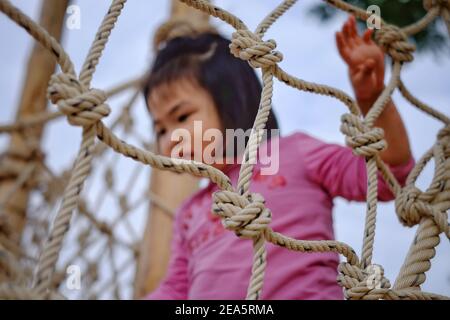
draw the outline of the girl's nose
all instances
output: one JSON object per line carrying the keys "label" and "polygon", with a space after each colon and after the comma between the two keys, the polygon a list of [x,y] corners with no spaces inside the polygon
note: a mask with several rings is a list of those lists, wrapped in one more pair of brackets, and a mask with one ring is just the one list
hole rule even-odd
{"label": "girl's nose", "polygon": [[163,135],[165,136],[159,137],[158,141],[160,153],[164,156],[169,157],[171,156],[171,151],[173,147],[172,143],[171,142],[171,137],[170,133],[167,133]]}
{"label": "girl's nose", "polygon": [[163,151],[163,155],[170,157],[181,158],[189,157],[190,155],[190,146],[186,140],[180,137],[176,139],[173,139],[171,134],[172,133],[168,132],[161,141],[161,150]]}

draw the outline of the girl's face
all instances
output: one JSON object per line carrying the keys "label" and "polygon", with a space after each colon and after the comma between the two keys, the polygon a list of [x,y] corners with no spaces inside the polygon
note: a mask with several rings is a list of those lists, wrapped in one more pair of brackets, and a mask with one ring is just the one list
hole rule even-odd
{"label": "girl's face", "polygon": [[[167,84],[163,84],[153,89],[148,98],[148,106],[153,119],[154,129],[157,136],[157,143],[160,154],[170,157],[170,156],[187,159],[204,161],[204,156],[203,152],[209,144],[209,150],[214,149],[214,145],[222,145],[222,141],[203,141],[203,134],[206,129],[217,129],[223,132],[220,118],[213,100],[210,94],[196,83],[188,79],[181,79]],[[172,133],[178,129],[183,129],[183,132],[189,134],[190,139],[185,139],[173,138]],[[201,132],[197,127],[194,137],[194,121],[201,121],[196,124],[201,123]],[[224,169],[226,165],[215,163],[211,165],[220,170]],[[194,148],[194,139],[201,139],[198,150]],[[171,154],[176,146],[179,151],[175,154]]]}

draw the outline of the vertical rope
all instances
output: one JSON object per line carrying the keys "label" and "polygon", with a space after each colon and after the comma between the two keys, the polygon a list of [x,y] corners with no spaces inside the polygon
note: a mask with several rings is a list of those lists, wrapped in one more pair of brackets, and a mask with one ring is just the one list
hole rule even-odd
{"label": "vertical rope", "polygon": [[[77,203],[85,180],[90,173],[95,145],[96,129],[94,124],[83,126],[83,134],[81,144],[67,188],[65,189],[61,207],[58,211],[48,239],[37,265],[35,278],[32,285],[42,294],[48,290],[52,281],[52,277],[55,271],[56,265],[65,235],[69,229],[70,221],[72,217],[73,210],[77,207]],[[111,5],[105,18],[100,26],[97,36],[89,53],[81,74],[82,80],[80,91],[86,91],[88,87],[96,66],[106,43],[125,2],[120,0],[115,0]]]}
{"label": "vertical rope", "polygon": [[413,243],[401,268],[393,287],[396,290],[408,288],[412,288],[419,289],[420,285],[424,282],[426,278],[425,273],[430,269],[431,265],[430,261],[435,255],[435,247],[439,244],[440,240],[439,235],[440,231],[431,218],[423,218],[415,235]]}
{"label": "vertical rope", "polygon": [[96,34],[95,39],[88,53],[82,68],[79,79],[84,86],[89,87],[94,73],[99,62],[99,60],[108,41],[112,30],[114,28],[117,21],[127,0],[114,0],[111,5],[108,11],[101,24],[99,29]]}
{"label": "vertical rope", "polygon": [[[96,136],[116,152],[152,167],[177,172],[187,172],[193,175],[210,178],[224,193],[215,194],[213,210],[222,217],[227,228],[253,239],[253,266],[247,293],[247,299],[257,299],[261,296],[267,257],[265,241],[299,252],[336,252],[345,256],[348,261],[340,266],[340,282],[345,288],[347,297],[358,299],[441,299],[446,297],[419,291],[420,286],[425,280],[425,272],[429,270],[441,232],[450,237],[447,212],[450,207],[450,178],[447,173],[450,169],[450,133],[449,118],[413,97],[400,80],[401,67],[404,62],[412,61],[414,48],[407,40],[407,36],[420,31],[440,15],[449,28],[450,12],[448,1],[426,2],[428,13],[418,22],[402,29],[383,23],[383,28],[376,33],[375,39],[393,59],[394,63],[390,81],[363,121],[359,108],[353,99],[345,93],[333,87],[312,83],[295,77],[284,71],[278,64],[282,58],[282,53],[275,51],[276,44],[274,40],[262,41],[262,37],[272,24],[294,4],[296,0],[285,0],[263,19],[254,33],[236,16],[203,0],[180,0],[188,5],[223,20],[237,30],[232,39],[231,52],[237,57],[247,61],[253,68],[262,68],[263,88],[260,104],[245,152],[236,190],[232,187],[228,177],[215,168],[199,163],[162,157],[128,144],[117,137],[100,120],[110,112],[105,102],[107,95],[101,91],[89,88],[94,72],[126,0],[114,0],[101,24],[81,70],[79,80],[75,76],[73,64],[61,46],[42,28],[16,8],[7,0],[0,0],[0,10],[23,28],[54,55],[64,73],[53,77],[49,90],[49,96],[71,124],[83,126],[83,138],[68,185],[66,189],[47,242],[38,263],[33,287],[29,289],[7,285],[0,285],[0,297],[57,298],[55,294],[49,290],[57,260],[84,182],[91,170]],[[299,90],[330,96],[339,100],[349,108],[350,114],[344,115],[341,129],[346,136],[347,144],[353,148],[355,153],[365,157],[367,173],[367,210],[361,264],[353,249],[347,245],[334,240],[320,241],[293,240],[270,229],[271,212],[265,208],[263,198],[249,192],[253,168],[257,158],[257,152],[271,108],[274,77]],[[382,131],[373,126],[397,86],[405,98],[418,108],[445,123],[446,127],[439,133],[438,141],[433,148],[422,157],[408,177],[405,188],[401,188],[391,171],[377,155],[385,146]],[[387,279],[382,278],[382,288],[374,291],[367,287],[367,272],[363,271],[372,263],[373,246],[375,234],[377,199],[377,172],[378,168],[396,196],[396,209],[401,221],[408,226],[419,224],[416,236],[392,290]],[[431,157],[435,162],[435,171],[432,183],[423,193],[414,186],[415,180]],[[340,0],[326,0],[326,2],[361,19],[367,19],[368,15],[365,11]],[[98,228],[105,229],[92,215],[88,215]]]}

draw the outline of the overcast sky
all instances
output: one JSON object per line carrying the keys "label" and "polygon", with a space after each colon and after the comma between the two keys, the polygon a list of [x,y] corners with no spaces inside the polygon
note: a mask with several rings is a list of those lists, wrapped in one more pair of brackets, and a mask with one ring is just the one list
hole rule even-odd
{"label": "overcast sky", "polygon": [[[325,25],[306,13],[315,0],[302,0],[268,31],[266,38],[276,38],[278,49],[285,55],[281,65],[292,74],[303,79],[336,87],[352,94],[346,67],[337,52],[334,40],[334,33],[346,18],[344,13]],[[156,27],[166,18],[170,1],[155,1],[129,0],[111,37],[93,80],[93,87],[105,89],[141,74],[148,65],[151,58],[151,37]],[[329,142],[343,143],[344,139],[339,130],[341,115],[347,111],[346,107],[335,99],[297,91],[276,81],[274,93],[274,109],[280,121],[283,135],[296,131],[303,131]],[[0,52],[0,123],[5,123],[13,120],[23,80],[24,69],[32,42],[25,32],[0,14],[0,40],[2,44]],[[450,58],[443,57],[438,61],[431,55],[416,55],[415,60],[403,69],[402,79],[414,95],[444,113],[450,114]],[[407,252],[416,228],[406,228],[399,224],[392,203],[380,204],[375,242],[374,262],[384,266],[386,275],[393,282]],[[79,71],[98,26],[107,10],[109,1],[103,0],[91,1],[73,1],[81,8],[81,30],[65,29],[64,46]],[[71,127],[62,119],[51,124],[45,134],[44,145],[49,163],[57,171],[70,166],[77,151],[80,138],[80,129]],[[396,92],[394,99],[408,131],[414,156],[417,160],[432,144],[441,124],[413,107]],[[336,199],[334,213],[337,240],[349,243],[360,255],[365,212],[365,205]],[[442,236],[423,290],[450,295],[450,245],[447,239]],[[220,6],[236,14],[251,28],[255,28],[258,23],[278,2],[273,0],[259,1],[253,0],[243,1],[221,0],[215,2]],[[139,131],[144,135],[150,135],[150,124],[141,98],[136,109]],[[35,19],[38,15],[41,0],[16,0],[12,2]],[[417,185],[422,189],[426,188],[432,177],[433,168],[429,164]],[[226,35],[230,35],[232,30],[217,20],[212,21]],[[0,145],[5,146],[5,137],[0,137]],[[114,116],[117,111],[111,102]]]}

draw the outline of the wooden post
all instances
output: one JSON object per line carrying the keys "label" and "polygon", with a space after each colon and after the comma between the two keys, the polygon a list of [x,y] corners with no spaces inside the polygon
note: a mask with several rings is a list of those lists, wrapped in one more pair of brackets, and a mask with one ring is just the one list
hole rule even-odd
{"label": "wooden post", "polygon": [[[157,288],[160,282],[166,273],[171,252],[170,248],[172,236],[172,228],[173,218],[162,209],[154,205],[150,205],[150,211],[137,265],[134,294],[135,298],[140,298]],[[187,174],[177,174],[170,172],[156,170],[152,170],[151,187],[152,192],[160,198],[173,210],[177,208],[181,203],[185,199],[198,189],[198,179]],[[182,3],[176,0],[172,0],[172,6],[170,20],[187,19],[191,19],[197,26],[200,21],[205,24],[209,24],[209,16]]]}
{"label": "wooden post", "polygon": [[[135,298],[140,298],[157,288],[160,282],[166,273],[171,252],[172,229],[174,217],[165,210],[152,203],[150,205],[149,214],[137,265],[137,270],[135,282]],[[151,180],[151,190],[170,210],[175,211],[180,204],[189,196],[198,189],[198,178],[185,174],[178,174],[170,172],[157,170],[153,170]]]}
{"label": "wooden post", "polygon": [[[40,149],[43,125],[12,133],[8,149],[3,156],[0,167],[0,198],[5,203],[0,203],[0,232],[7,236],[10,241],[18,244],[24,227],[29,195],[31,187],[29,181],[32,175],[33,164],[40,160],[42,156]],[[36,42],[29,59],[20,101],[16,115],[16,120],[22,120],[45,112],[47,105],[46,91],[51,76],[55,70],[56,62],[51,53]],[[42,5],[39,22],[58,42],[61,38],[65,15],[69,0],[45,0]],[[24,178],[24,184],[18,186],[17,179]],[[29,176],[24,175],[26,171],[30,171]]]}

